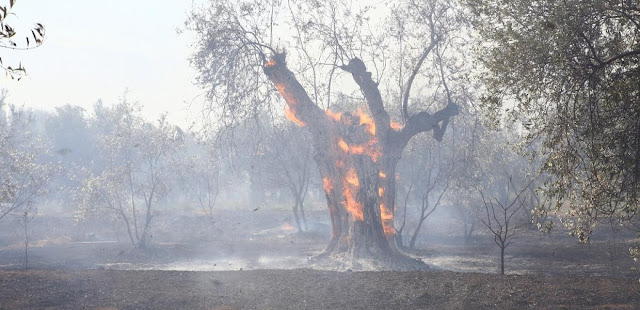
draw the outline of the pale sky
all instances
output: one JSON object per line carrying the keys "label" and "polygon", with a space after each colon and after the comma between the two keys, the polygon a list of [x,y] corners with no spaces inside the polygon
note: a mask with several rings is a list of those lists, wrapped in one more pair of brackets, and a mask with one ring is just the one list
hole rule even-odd
{"label": "pale sky", "polygon": [[[155,119],[163,112],[168,112],[169,120],[174,124],[185,126],[197,112],[188,113],[186,102],[192,102],[202,91],[192,84],[197,75],[188,62],[191,40],[188,33],[177,34],[176,29],[183,27],[186,17],[192,6],[192,0],[64,0],[17,0],[13,10],[16,15],[9,23],[19,29],[16,41],[22,44],[27,33],[19,30],[39,22],[46,27],[46,37],[43,45],[33,50],[16,52],[0,48],[0,55],[5,66],[22,62],[29,75],[18,82],[0,76],[0,87],[9,90],[8,102],[30,108],[51,110],[55,107],[68,104],[81,106],[90,112],[97,99],[102,99],[105,104],[115,104],[125,89],[129,89],[128,99],[141,103],[145,118]],[[4,4],[8,0],[0,0]]]}

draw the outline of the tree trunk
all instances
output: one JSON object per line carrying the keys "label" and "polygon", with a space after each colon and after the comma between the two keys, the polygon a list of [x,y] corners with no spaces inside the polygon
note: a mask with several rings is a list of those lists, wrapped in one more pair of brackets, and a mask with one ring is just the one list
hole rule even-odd
{"label": "tree trunk", "polygon": [[28,248],[29,244],[28,231],[28,213],[26,212],[24,212],[24,218],[23,216],[24,224],[24,236],[25,254],[25,258],[24,267],[26,271],[28,268]]}
{"label": "tree trunk", "polygon": [[314,158],[320,171],[332,225],[332,238],[325,251],[316,257],[317,262],[330,257],[334,268],[336,262],[343,267],[358,269],[413,269],[428,268],[423,262],[409,257],[400,251],[396,245],[393,223],[395,202],[395,170],[403,149],[411,138],[418,133],[433,130],[435,139],[441,140],[450,116],[457,114],[457,106],[451,105],[433,115],[423,111],[410,117],[401,130],[392,129],[389,116],[384,109],[381,95],[362,61],[356,58],[340,68],[351,74],[363,93],[367,103],[369,114],[359,111],[355,114],[325,111],[313,102],[295,76],[286,66],[284,53],[275,55],[264,65],[264,71],[286,102],[286,117],[300,126],[306,126],[312,135],[316,154]]}
{"label": "tree trunk", "polygon": [[475,229],[475,223],[471,223],[471,225],[468,229],[467,226],[468,225],[465,221],[464,226],[465,230],[464,234],[465,238],[465,244],[469,244],[473,235],[474,227]]}
{"label": "tree trunk", "polygon": [[505,247],[503,246],[501,246],[501,275],[504,275],[504,259]]}
{"label": "tree trunk", "polygon": [[304,230],[309,230],[308,224],[306,218],[305,210],[304,209],[304,204],[302,200],[299,205]]}
{"label": "tree trunk", "polygon": [[410,240],[409,247],[410,251],[414,249],[417,238],[418,235],[422,225],[424,222],[424,218],[421,217],[415,230]]}
{"label": "tree trunk", "polygon": [[299,232],[303,232],[303,230],[300,219],[298,214],[299,200],[299,199],[296,194],[295,201],[295,203],[292,209],[294,216],[294,217],[298,231]]}

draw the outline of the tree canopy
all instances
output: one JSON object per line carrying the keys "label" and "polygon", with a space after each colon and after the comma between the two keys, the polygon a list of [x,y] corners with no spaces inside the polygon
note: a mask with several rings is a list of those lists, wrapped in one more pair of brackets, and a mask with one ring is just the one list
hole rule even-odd
{"label": "tree canopy", "polygon": [[[9,0],[8,4],[0,5],[0,48],[19,50],[25,50],[40,46],[43,42],[45,34],[45,27],[40,23],[36,23],[34,27],[30,30],[24,38],[24,42],[18,42],[15,38],[18,33],[7,19],[12,15],[16,15],[11,12],[16,2],[15,0]],[[19,80],[26,74],[26,70],[20,62],[17,66],[3,63],[1,55],[0,58],[0,68],[13,79],[17,79]]]}
{"label": "tree canopy", "polygon": [[505,111],[512,119],[521,121],[525,129],[529,131],[528,142],[542,141],[544,161],[542,169],[553,177],[546,185],[548,197],[554,202],[553,211],[559,211],[567,219],[566,224],[583,239],[587,238],[598,221],[610,219],[620,223],[632,223],[639,207],[640,171],[640,45],[640,6],[637,1],[580,1],[576,0],[564,1],[501,0],[485,1],[467,0],[480,39],[477,46],[479,59],[488,71],[487,78],[488,91],[484,101],[485,107],[495,115]]}

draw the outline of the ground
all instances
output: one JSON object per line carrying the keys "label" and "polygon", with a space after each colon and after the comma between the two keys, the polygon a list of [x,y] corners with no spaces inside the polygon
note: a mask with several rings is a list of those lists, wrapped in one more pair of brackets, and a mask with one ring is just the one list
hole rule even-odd
{"label": "ground", "polygon": [[386,271],[376,272],[340,272],[298,269],[290,270],[223,271],[217,272],[85,270],[81,271],[0,271],[0,303],[3,309],[471,309],[639,309],[640,295],[637,284],[633,280],[602,277],[579,278],[581,277],[498,275],[474,273],[457,273],[445,271],[407,272]]}
{"label": "ground", "polygon": [[213,226],[196,216],[166,217],[159,216],[154,228],[153,246],[146,250],[132,249],[123,234],[117,236],[106,227],[100,228],[92,224],[81,227],[70,218],[43,214],[31,229],[31,246],[29,250],[29,270],[24,270],[24,250],[18,228],[12,232],[7,225],[0,227],[0,283],[0,309],[468,309],[640,309],[640,275],[632,271],[633,263],[627,254],[634,237],[608,231],[597,232],[589,245],[581,244],[561,230],[547,237],[532,230],[524,230],[513,246],[507,249],[506,276],[498,276],[498,250],[489,235],[481,231],[468,243],[463,242],[458,223],[433,218],[412,255],[424,261],[432,268],[428,271],[341,271],[310,269],[309,258],[320,251],[330,237],[324,212],[309,212],[309,231],[301,234],[294,231],[287,211],[251,210],[225,212]]}

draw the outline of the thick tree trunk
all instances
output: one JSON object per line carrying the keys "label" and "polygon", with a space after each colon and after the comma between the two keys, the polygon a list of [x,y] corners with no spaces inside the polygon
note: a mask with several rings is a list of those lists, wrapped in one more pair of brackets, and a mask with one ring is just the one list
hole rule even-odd
{"label": "thick tree trunk", "polygon": [[395,202],[395,170],[403,149],[412,136],[420,132],[433,130],[435,139],[441,139],[450,116],[457,114],[457,106],[451,105],[433,115],[423,112],[411,116],[402,130],[391,129],[390,118],[384,109],[381,96],[363,62],[357,58],[341,68],[350,73],[362,91],[367,102],[369,113],[358,111],[356,115],[346,112],[341,114],[322,110],[313,102],[295,76],[286,66],[284,54],[276,54],[265,64],[264,71],[287,104],[285,116],[300,126],[306,126],[312,135],[316,153],[315,160],[321,174],[332,226],[332,238],[325,251],[315,258],[320,265],[325,258],[330,258],[331,267],[343,267],[355,269],[413,269],[428,268],[423,262],[412,258],[401,252],[396,245],[393,223]]}

